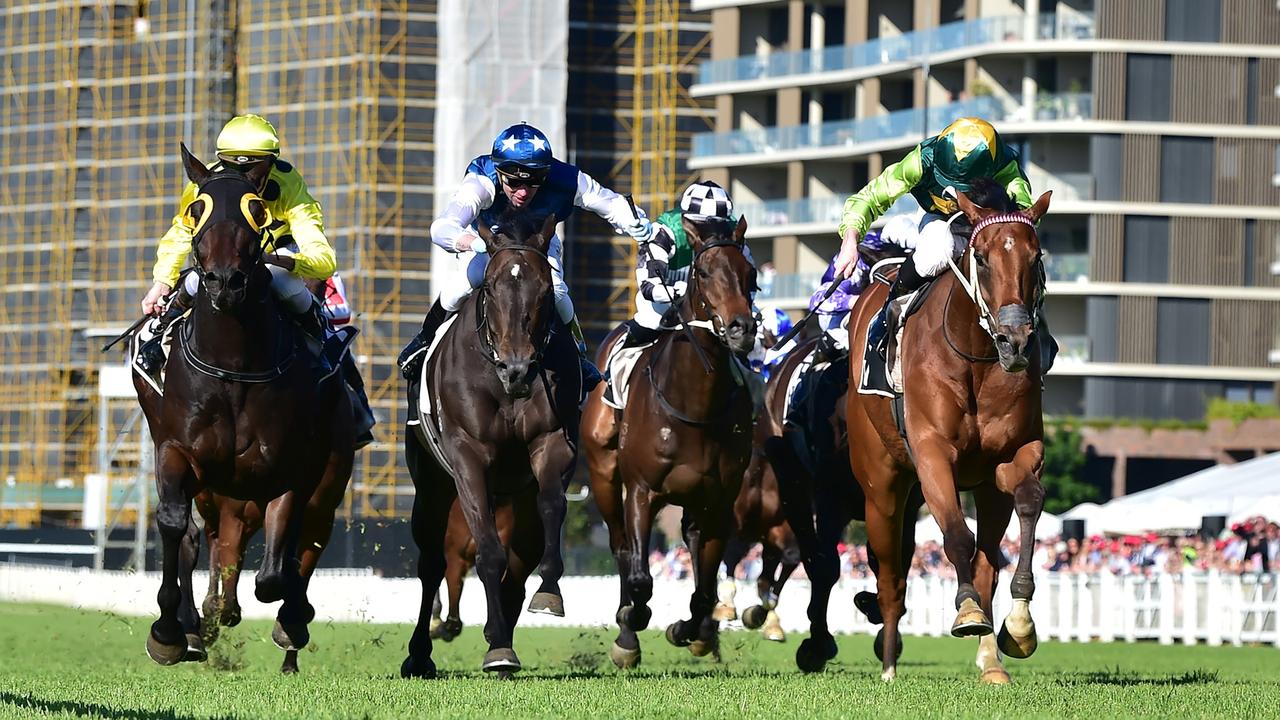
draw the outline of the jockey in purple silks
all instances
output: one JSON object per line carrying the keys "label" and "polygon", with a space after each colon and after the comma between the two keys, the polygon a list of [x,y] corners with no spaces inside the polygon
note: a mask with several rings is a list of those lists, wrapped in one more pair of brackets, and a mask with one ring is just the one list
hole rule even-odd
{"label": "jockey in purple silks", "polygon": [[[829,361],[843,357],[849,351],[848,334],[845,324],[850,311],[860,294],[869,282],[871,269],[860,255],[856,265],[849,278],[839,281],[839,285],[830,297],[823,300],[836,275],[835,258],[830,262],[809,302],[809,310],[816,313],[819,324],[823,332],[817,348],[818,353]],[[873,249],[878,249],[890,243],[880,232],[872,231],[867,233],[861,243]]]}

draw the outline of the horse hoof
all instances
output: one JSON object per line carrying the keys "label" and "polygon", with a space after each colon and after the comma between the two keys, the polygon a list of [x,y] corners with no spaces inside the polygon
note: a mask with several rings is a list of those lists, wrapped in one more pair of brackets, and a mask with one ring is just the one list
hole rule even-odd
{"label": "horse hoof", "polygon": [[232,610],[223,612],[221,617],[220,624],[226,627],[234,627],[238,626],[242,618],[241,612],[238,606]]}
{"label": "horse hoof", "polygon": [[255,584],[255,596],[261,603],[268,604],[284,600],[284,579],[282,574],[278,573],[257,576]]}
{"label": "horse hoof", "polygon": [[529,612],[537,614],[544,614],[556,617],[565,617],[563,597],[558,594],[543,592],[536,592],[533,596],[528,607]]}
{"label": "horse hoof", "polygon": [[[883,662],[884,658],[884,630],[882,627],[877,634],[873,642],[873,647],[874,653],[877,659]],[[903,651],[903,642],[900,632],[896,639],[896,647],[895,658],[901,658]]]}
{"label": "horse hoof", "polygon": [[869,622],[876,625],[883,624],[883,619],[878,602],[878,594],[871,592],[863,591],[856,594],[854,598],[854,604],[856,609],[866,616]]}
{"label": "horse hoof", "polygon": [[442,625],[442,620],[439,616],[434,616],[430,619],[429,626],[429,632],[432,639],[437,639],[435,634],[440,626]]}
{"label": "horse hoof", "polygon": [[288,651],[303,649],[309,642],[309,630],[305,624],[292,624],[285,626],[278,619],[273,627],[272,638],[273,642],[282,650]]}
{"label": "horse hoof", "polygon": [[641,662],[642,654],[639,645],[634,649],[628,649],[621,646],[615,641],[612,645],[609,651],[609,656],[614,665],[620,669],[629,669],[637,667]]}
{"label": "horse hoof", "polygon": [[407,679],[435,679],[437,676],[437,671],[434,662],[429,658],[423,663],[417,662],[413,655],[409,655],[403,662],[400,671],[401,677]]}
{"label": "horse hoof", "polygon": [[720,600],[715,606],[712,613],[712,618],[719,622],[727,622],[735,620],[738,616],[735,606]]}
{"label": "horse hoof", "polygon": [[281,673],[287,675],[297,674],[299,670],[297,663],[297,650],[286,651],[285,658],[281,667]]}
{"label": "horse hoof", "polygon": [[515,671],[511,670],[497,670],[495,676],[498,681],[513,681],[515,677]]}
{"label": "horse hoof", "polygon": [[688,649],[691,654],[696,657],[704,657],[713,653],[718,648],[718,639],[714,639],[709,641],[700,639],[692,641],[688,645]]}
{"label": "horse hoof", "polygon": [[217,641],[220,636],[221,625],[211,618],[215,617],[207,615],[201,619],[200,634],[205,645],[212,645]]}
{"label": "horse hoof", "polygon": [[647,606],[629,605],[619,609],[616,619],[620,627],[625,627],[634,632],[640,631],[646,629],[652,617],[652,610]]}
{"label": "horse hoof", "polygon": [[1011,679],[1007,671],[1001,668],[994,668],[983,672],[980,679],[982,683],[996,685],[1007,685],[1011,683]]}
{"label": "horse hoof", "polygon": [[970,598],[966,598],[962,602],[950,633],[955,637],[962,637],[985,636],[993,633],[994,629],[990,620],[977,602]]}
{"label": "horse hoof", "polygon": [[188,648],[185,635],[181,643],[171,645],[166,644],[155,638],[154,633],[149,633],[146,642],[146,650],[149,657],[158,664],[164,666],[169,666],[177,664],[185,658]]}
{"label": "horse hoof", "polygon": [[429,634],[432,639],[439,640],[443,642],[451,642],[459,636],[463,628],[460,619],[447,619],[431,630]]}
{"label": "horse hoof", "polygon": [[196,633],[186,633],[187,648],[182,661],[185,662],[204,662],[207,658],[207,652],[205,648],[204,643],[200,635]]}
{"label": "horse hoof", "polygon": [[1029,635],[1019,637],[1010,632],[1006,620],[998,634],[997,639],[998,648],[1006,655],[1016,659],[1027,659],[1035,652],[1038,646],[1038,640],[1033,626]]}
{"label": "horse hoof", "polygon": [[891,683],[895,681],[896,677],[896,665],[895,667],[891,667],[882,671],[881,678],[882,682]]}
{"label": "horse hoof", "polygon": [[680,621],[671,624],[666,628],[665,637],[670,644],[677,647],[687,647],[691,644],[691,640],[685,640],[679,637],[679,631]]}
{"label": "horse hoof", "polygon": [[826,644],[812,638],[808,638],[801,643],[796,652],[796,663],[798,668],[805,673],[821,672],[829,660],[835,657],[837,649],[834,639],[829,640]]}
{"label": "horse hoof", "polygon": [[522,668],[517,656],[511,648],[496,648],[490,650],[485,654],[482,665],[482,670],[486,672],[516,672]]}
{"label": "horse hoof", "polygon": [[762,627],[768,616],[768,612],[762,605],[756,605],[746,609],[741,616],[743,625],[748,629],[758,629]]}
{"label": "horse hoof", "polygon": [[762,629],[763,636],[767,640],[775,642],[784,642],[786,637],[785,633],[780,624],[780,620],[777,615],[776,611],[770,610],[767,614],[765,623]]}

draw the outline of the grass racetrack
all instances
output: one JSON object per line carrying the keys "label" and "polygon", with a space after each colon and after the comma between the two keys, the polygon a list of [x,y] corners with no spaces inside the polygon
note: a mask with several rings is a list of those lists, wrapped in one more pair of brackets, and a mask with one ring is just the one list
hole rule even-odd
{"label": "grass racetrack", "polygon": [[471,624],[453,644],[436,644],[440,680],[408,682],[397,677],[411,628],[403,625],[313,624],[311,646],[301,653],[299,676],[280,676],[282,653],[269,642],[269,622],[251,621],[223,632],[207,663],[161,668],[145,657],[144,641],[151,620],[50,606],[0,604],[0,717],[189,718],[598,717],[653,718],[966,717],[1253,717],[1280,717],[1280,651],[1272,647],[1221,648],[1142,645],[1043,643],[1033,659],[1006,662],[1015,684],[992,688],[977,683],[974,640],[908,637],[896,683],[882,684],[869,636],[840,636],[841,653],[822,675],[802,676],[792,662],[800,636],[775,645],[753,632],[724,632],[720,663],[669,646],[656,629],[642,634],[643,667],[623,675],[605,656],[614,630],[516,629],[516,649],[525,667],[515,682],[499,682],[478,671],[483,649],[480,629]]}

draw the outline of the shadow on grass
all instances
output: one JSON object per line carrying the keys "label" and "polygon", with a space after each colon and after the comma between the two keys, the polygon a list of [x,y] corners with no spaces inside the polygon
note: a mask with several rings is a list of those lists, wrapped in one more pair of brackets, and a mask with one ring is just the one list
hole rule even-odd
{"label": "shadow on grass", "polygon": [[[22,695],[7,691],[0,691],[0,710],[7,707],[23,710],[29,710],[42,714],[68,713],[78,716],[90,716],[126,720],[149,720],[155,718],[163,720],[193,720],[195,716],[170,710],[144,709],[118,709],[95,703],[74,701],[48,700],[28,695]],[[232,720],[231,716],[214,716],[213,720]]]}
{"label": "shadow on grass", "polygon": [[1058,684],[1066,686],[1085,685],[1106,685],[1124,687],[1147,686],[1174,686],[1211,684],[1219,682],[1219,675],[1216,671],[1196,670],[1174,675],[1160,676],[1151,676],[1125,671],[1118,668],[1084,673],[1057,680]]}

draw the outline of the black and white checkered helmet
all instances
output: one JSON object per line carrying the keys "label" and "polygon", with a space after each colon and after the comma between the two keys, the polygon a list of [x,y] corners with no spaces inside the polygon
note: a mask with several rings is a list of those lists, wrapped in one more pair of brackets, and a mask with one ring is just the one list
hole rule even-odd
{"label": "black and white checkered helmet", "polygon": [[680,206],[683,213],[695,219],[714,217],[727,219],[731,217],[732,209],[732,203],[726,190],[713,181],[702,181],[688,187],[682,195]]}

